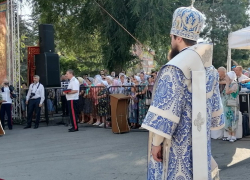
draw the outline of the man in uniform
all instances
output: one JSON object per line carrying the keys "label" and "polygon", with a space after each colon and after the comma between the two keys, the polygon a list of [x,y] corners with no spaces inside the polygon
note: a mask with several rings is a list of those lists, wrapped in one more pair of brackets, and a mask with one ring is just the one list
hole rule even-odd
{"label": "man in uniform", "polygon": [[210,180],[218,178],[218,167],[211,155],[211,150],[210,129],[215,130],[222,128],[224,125],[224,117],[221,103],[217,70],[212,65],[212,44],[196,44],[201,30],[204,23],[204,18],[202,14],[193,7],[194,0],[191,7],[183,7],[179,8],[174,12],[171,33],[171,51],[169,63],[163,66],[159,73],[154,87],[152,103],[144,120],[142,127],[149,130],[148,180],[170,180],[174,179],[185,180]]}
{"label": "man in uniform", "polygon": [[68,105],[70,117],[71,123],[73,128],[69,129],[69,132],[73,132],[78,131],[77,114],[78,114],[77,110],[77,106],[79,97],[79,87],[80,89],[79,81],[75,78],[73,70],[68,70],[66,73],[66,78],[70,80],[69,83],[68,88],[66,89],[71,90],[63,93],[66,94],[66,97]]}

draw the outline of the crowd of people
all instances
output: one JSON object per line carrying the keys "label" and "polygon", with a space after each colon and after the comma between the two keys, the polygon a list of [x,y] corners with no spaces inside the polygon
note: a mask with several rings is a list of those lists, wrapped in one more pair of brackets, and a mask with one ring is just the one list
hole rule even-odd
{"label": "crowd of people", "polygon": [[[115,72],[113,72],[109,75],[102,70],[99,74],[94,76],[93,78],[86,75],[82,77],[76,77],[79,82],[79,87],[78,112],[79,116],[78,121],[80,123],[86,123],[91,124],[102,127],[111,126],[110,109],[110,103],[109,94],[123,94],[130,97],[128,109],[128,118],[131,128],[141,128],[140,125],[141,125],[146,114],[149,106],[150,105],[147,99],[151,99],[152,89],[157,73],[153,71],[151,75],[146,75],[143,71],[137,74],[132,76],[127,76],[124,71],[115,76]],[[62,85],[64,88],[67,83],[67,79],[65,79],[65,76],[62,76]],[[65,112],[63,112],[63,115],[68,114]]]}
{"label": "crowd of people", "polygon": [[[127,76],[125,72],[122,72],[117,75],[113,71],[109,76],[103,69],[98,74],[91,78],[87,73],[81,77],[74,77],[78,80],[79,86],[79,93],[76,105],[77,123],[86,123],[97,126],[104,127],[111,127],[111,111],[109,94],[123,94],[130,97],[128,104],[128,109],[127,114],[129,124],[133,129],[142,127],[140,127],[146,114],[151,101],[151,97],[153,89],[153,86],[157,76],[157,72],[153,71],[149,74],[141,72],[131,76]],[[47,103],[48,114],[52,116],[55,112],[55,106],[60,107],[62,111],[62,116],[65,117],[69,116],[71,111],[66,98],[67,94],[63,93],[65,89],[67,89],[70,81],[67,75],[61,75],[61,89],[46,89]],[[21,100],[22,114],[23,118],[26,118],[26,113],[27,87],[27,83],[22,83]]]}
{"label": "crowd of people", "polygon": [[[115,76],[115,72],[113,72],[109,75],[102,69],[99,74],[92,77],[86,74],[82,77],[75,77],[79,83],[79,95],[76,106],[77,119],[77,123],[87,123],[93,125],[102,127],[111,126],[111,112],[109,94],[123,94],[130,97],[128,109],[128,120],[132,129],[140,128],[150,105],[153,88],[157,76],[157,72],[153,71],[148,75],[143,72],[141,72],[131,76],[127,76],[124,71]],[[232,142],[236,141],[236,137],[235,134],[237,129],[239,117],[239,106],[238,99],[240,91],[246,91],[246,88],[241,88],[240,84],[250,82],[250,73],[248,70],[244,70],[241,66],[233,66],[231,71],[227,73],[226,68],[222,67],[218,68],[219,76],[219,87],[224,109],[226,123],[224,130],[213,131],[212,138],[221,139]],[[62,116],[69,116],[70,114],[69,106],[67,103],[66,94],[63,93],[63,89],[67,89],[70,81],[66,75],[61,75],[61,89],[46,89],[48,113],[52,116],[55,112],[55,105],[62,108]],[[28,123],[27,128],[31,126],[32,114],[36,107],[35,102],[31,99],[33,103],[29,104],[26,98],[31,96],[28,93],[28,87],[26,83],[22,83],[21,96],[21,103],[22,117],[27,119]],[[9,107],[12,101],[6,93],[10,93],[8,80],[5,80],[2,90],[2,96],[6,96],[6,102],[2,102],[1,116],[3,120],[6,112],[7,113],[9,129],[12,129],[11,116],[10,114],[11,108]],[[36,119],[36,126],[38,129],[38,124],[40,117],[40,111],[38,111]],[[224,131],[228,132],[228,137],[225,138]],[[35,93],[39,88],[38,84],[34,90]],[[30,110],[26,113],[28,104]],[[41,100],[39,97],[38,107]],[[25,117],[27,113],[29,117]]]}

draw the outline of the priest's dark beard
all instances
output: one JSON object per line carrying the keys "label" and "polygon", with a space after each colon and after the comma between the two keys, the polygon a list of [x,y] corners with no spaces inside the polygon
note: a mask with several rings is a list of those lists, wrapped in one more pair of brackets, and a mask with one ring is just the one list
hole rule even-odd
{"label": "priest's dark beard", "polygon": [[179,50],[176,48],[171,47],[171,49],[168,55],[168,60],[170,60],[174,58],[175,56],[179,54]]}

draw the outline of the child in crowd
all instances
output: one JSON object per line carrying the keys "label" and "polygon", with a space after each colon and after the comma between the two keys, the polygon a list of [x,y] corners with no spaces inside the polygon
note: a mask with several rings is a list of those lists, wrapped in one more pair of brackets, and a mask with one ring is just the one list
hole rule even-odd
{"label": "child in crowd", "polygon": [[136,87],[132,87],[131,90],[130,100],[129,109],[129,120],[131,124],[131,128],[134,129],[136,128],[137,121],[138,105],[138,98],[136,96]]}

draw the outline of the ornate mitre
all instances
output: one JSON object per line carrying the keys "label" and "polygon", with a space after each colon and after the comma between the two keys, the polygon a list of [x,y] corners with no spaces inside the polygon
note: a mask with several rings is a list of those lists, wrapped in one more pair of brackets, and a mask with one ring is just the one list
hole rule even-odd
{"label": "ornate mitre", "polygon": [[174,14],[173,15],[173,19],[172,26],[170,34],[171,34],[182,37],[186,39],[188,39],[196,41],[198,40],[200,32],[203,27],[205,20],[203,14],[197,10],[193,7],[194,0],[192,0],[192,5],[189,7],[181,7],[175,10]]}

